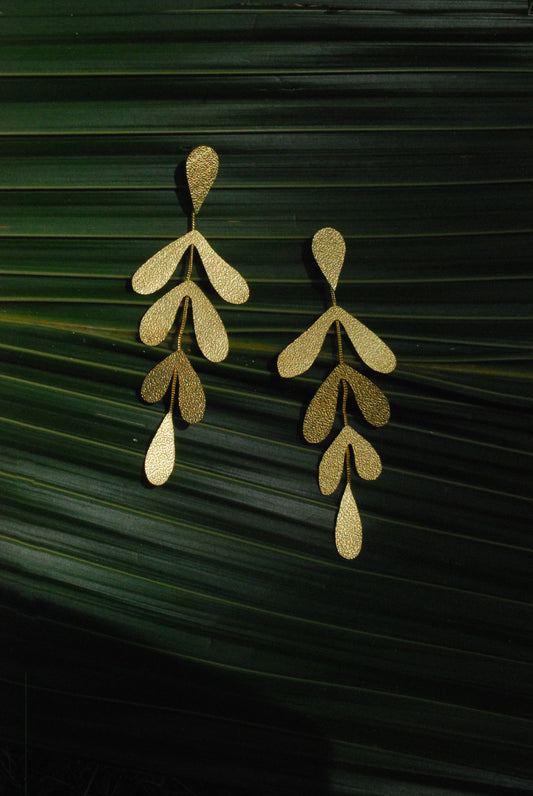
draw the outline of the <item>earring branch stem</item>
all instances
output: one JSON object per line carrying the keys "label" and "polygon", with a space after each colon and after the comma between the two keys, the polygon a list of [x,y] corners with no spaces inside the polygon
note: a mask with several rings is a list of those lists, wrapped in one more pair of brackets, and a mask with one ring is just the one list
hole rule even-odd
{"label": "earring branch stem", "polygon": [[[183,309],[180,327],[177,338],[177,350],[181,350],[181,342],[187,319],[188,311],[190,300],[187,295],[184,300]],[[187,271],[185,278],[185,281],[190,280],[192,272],[193,264],[194,246],[192,243],[189,250],[189,259]],[[191,231],[195,230],[195,221],[196,217],[194,212],[191,213]]]}

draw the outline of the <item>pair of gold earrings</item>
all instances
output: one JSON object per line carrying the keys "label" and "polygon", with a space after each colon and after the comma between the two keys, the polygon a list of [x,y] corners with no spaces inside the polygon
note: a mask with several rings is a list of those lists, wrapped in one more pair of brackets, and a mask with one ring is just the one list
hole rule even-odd
{"label": "pair of gold earrings", "polygon": [[[163,342],[174,325],[178,311],[182,305],[181,319],[178,325],[175,350],[152,369],[143,380],[141,397],[150,404],[159,401],[170,391],[169,408],[148,449],[145,460],[145,474],[153,485],[166,483],[174,467],[175,453],[173,416],[176,398],[182,419],[189,424],[202,421],[205,410],[205,394],[199,378],[182,348],[182,339],[190,309],[197,343],[202,354],[212,362],[220,362],[227,356],[229,345],[226,330],[218,312],[205,294],[191,278],[196,250],[211,284],[220,297],[229,303],[242,304],[249,298],[248,285],[239,272],[220,257],[196,228],[196,217],[217,175],[219,158],[211,147],[201,146],[192,151],[186,160],[186,175],[192,202],[190,231],[158,252],[137,270],[132,281],[134,291],[144,295],[157,291],[169,281],[188,249],[188,264],[185,278],[155,302],[141,320],[139,334],[143,343],[154,346]],[[335,533],[337,551],[345,558],[352,559],[360,553],[362,539],[361,521],[351,488],[352,454],[358,476],[372,481],[380,475],[382,467],[378,452],[348,423],[347,406],[350,389],[365,419],[374,426],[383,426],[390,417],[389,405],[385,396],[370,380],[345,362],[342,329],[363,362],[375,371],[388,374],[397,366],[394,354],[381,339],[337,304],[335,293],[346,250],[343,236],[333,228],[323,228],[314,235],[312,243],[313,255],[330,287],[331,305],[311,326],[280,353],[277,363],[280,375],[287,378],[300,375],[308,370],[316,360],[331,326],[335,325],[337,341],[338,363],[320,386],[308,406],[303,423],[303,435],[309,443],[323,442],[333,430],[341,390],[342,427],[322,456],[318,474],[319,488],[324,495],[332,494],[338,487],[345,470],[346,482],[337,517]]]}

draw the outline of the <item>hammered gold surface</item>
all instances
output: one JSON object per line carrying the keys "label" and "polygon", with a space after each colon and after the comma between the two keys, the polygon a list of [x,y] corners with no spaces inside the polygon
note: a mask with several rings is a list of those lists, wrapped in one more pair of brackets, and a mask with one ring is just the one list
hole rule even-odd
{"label": "hammered gold surface", "polygon": [[235,268],[231,266],[218,255],[200,233],[196,232],[194,244],[202,261],[209,280],[216,291],[225,301],[235,304],[241,304],[246,302],[249,296],[248,284]]}
{"label": "hammered gold surface", "polygon": [[303,423],[303,435],[307,442],[316,443],[323,441],[331,431],[335,419],[339,384],[341,377],[339,373],[340,365],[338,365],[323,382],[318,389],[311,401],[306,412]]}
{"label": "hammered gold surface", "polygon": [[380,457],[370,443],[361,436],[350,426],[346,424],[324,453],[319,466],[319,486],[323,494],[328,495],[333,493],[338,487],[344,467],[346,450],[350,444],[353,450],[356,469],[360,477],[366,480],[375,480],[380,474],[382,469]]}
{"label": "hammered gold surface", "polygon": [[172,416],[169,411],[165,416],[156,433],[148,449],[145,459],[145,471],[148,481],[154,485],[161,485],[167,481],[173,470],[175,459],[175,453],[174,430]]}
{"label": "hammered gold surface", "polygon": [[342,557],[346,559],[352,559],[358,556],[362,546],[362,526],[360,517],[356,503],[351,490],[350,484],[346,484],[337,515],[335,530],[335,540],[337,550]]}
{"label": "hammered gold surface", "polygon": [[154,403],[162,399],[169,387],[177,361],[177,351],[168,356],[149,371],[144,380],[141,389],[141,396],[143,400],[149,403]]}
{"label": "hammered gold surface", "polygon": [[350,435],[349,442],[353,450],[356,469],[360,477],[366,480],[374,480],[378,478],[382,471],[382,467],[380,457],[371,444],[354,430],[350,428]]}
{"label": "hammered gold surface", "polygon": [[330,314],[337,308],[333,307],[324,313],[313,323],[311,327],[298,337],[279,354],[277,362],[278,371],[282,377],[287,378],[300,375],[309,369],[318,355],[322,346],[327,332],[334,319]]}
{"label": "hammered gold surface", "polygon": [[137,293],[145,295],[152,293],[164,286],[171,277],[176,269],[179,262],[188,248],[195,241],[195,232],[191,231],[168,245],[159,251],[143,264],[135,273],[132,279],[132,286]]}
{"label": "hammered gold surface", "polygon": [[366,377],[354,369],[345,364],[341,364],[338,368],[339,378],[344,378],[349,384],[352,389],[358,405],[363,415],[368,422],[377,427],[385,425],[390,418],[390,408],[389,403],[386,397],[378,387]]}
{"label": "hammered gold surface", "polygon": [[321,492],[325,495],[332,494],[337,488],[340,482],[344,467],[346,450],[350,442],[350,431],[354,431],[349,426],[345,426],[338,434],[329,446],[324,453],[320,462],[318,479]]}
{"label": "hammered gold surface", "polygon": [[312,251],[316,261],[333,290],[337,287],[338,280],[343,264],[346,251],[346,247],[345,242],[341,234],[333,228],[326,227],[318,231],[314,236],[312,242]]}
{"label": "hammered gold surface", "polygon": [[175,353],[177,363],[178,379],[179,388],[178,393],[178,403],[181,415],[184,420],[189,423],[196,423],[201,421],[204,415],[206,403],[204,391],[199,378],[187,357],[183,351],[179,351]]}
{"label": "hammered gold surface", "polygon": [[199,347],[206,358],[213,362],[218,362],[226,358],[229,348],[229,341],[222,321],[216,309],[205,295],[195,283],[189,282],[188,294],[191,299],[193,307],[193,320],[196,339]]}
{"label": "hammered gold surface", "polygon": [[219,162],[218,156],[213,148],[206,146],[201,146],[194,149],[189,155],[186,162],[186,171],[189,188],[195,214],[199,212],[204,200],[209,192],[217,175]]}
{"label": "hammered gold surface", "polygon": [[193,283],[187,280],[171,290],[155,302],[147,311],[142,318],[139,329],[139,335],[142,342],[148,345],[157,345],[163,341],[172,327],[176,314],[182,299],[186,295],[190,295],[189,291],[190,287]]}
{"label": "hammered gold surface", "polygon": [[373,332],[343,309],[340,307],[333,307],[336,317],[343,325],[356,351],[361,358],[368,366],[377,371],[383,373],[388,373],[393,371],[396,366],[396,359],[390,348]]}
{"label": "hammered gold surface", "polygon": [[363,415],[368,422],[377,427],[385,425],[390,418],[390,409],[388,401],[384,394],[367,378],[354,369],[342,363],[336,366],[318,389],[309,405],[304,418],[303,427],[303,433],[306,440],[311,443],[321,442],[328,436],[334,423],[338,398],[339,386],[343,378],[347,381],[352,389],[358,405]]}

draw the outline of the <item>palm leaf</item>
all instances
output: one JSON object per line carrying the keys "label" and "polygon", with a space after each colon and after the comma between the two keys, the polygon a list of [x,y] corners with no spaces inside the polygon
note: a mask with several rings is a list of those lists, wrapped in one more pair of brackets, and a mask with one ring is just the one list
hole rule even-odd
{"label": "palm leaf", "polygon": [[[113,0],[102,10],[80,0],[60,10],[36,0],[8,2],[3,10],[2,217],[1,417],[2,737],[23,744],[26,697],[28,744],[179,774],[188,791],[245,793],[510,792],[531,789],[531,624],[530,365],[531,187],[533,178],[530,26],[523,3],[470,2],[374,3],[350,7],[238,6],[203,0],[190,8]],[[143,457],[162,416],[161,405],[147,406],[138,395],[145,374],[171,351],[141,344],[138,323],[151,302],[128,287],[135,269],[188,230],[181,202],[186,179],[176,167],[201,143],[220,153],[219,175],[201,210],[201,233],[250,284],[250,301],[229,307],[202,283],[229,333],[229,354],[223,363],[208,363],[197,351],[190,323],[183,344],[207,392],[204,422],[176,431],[176,467],[166,486],[153,490],[142,480]],[[350,419],[381,455],[384,470],[378,481],[352,483],[364,530],[364,549],[354,562],[338,557],[334,541],[337,498],[320,495],[315,478],[322,449],[306,444],[301,434],[302,411],[336,361],[334,330],[310,371],[289,381],[277,378],[276,356],[329,305],[323,278],[310,255],[310,238],[324,225],[338,228],[348,245],[337,293],[339,304],[382,338],[399,359],[394,374],[371,376],[391,402],[391,423],[377,430]],[[348,345],[349,365],[360,365]]]}

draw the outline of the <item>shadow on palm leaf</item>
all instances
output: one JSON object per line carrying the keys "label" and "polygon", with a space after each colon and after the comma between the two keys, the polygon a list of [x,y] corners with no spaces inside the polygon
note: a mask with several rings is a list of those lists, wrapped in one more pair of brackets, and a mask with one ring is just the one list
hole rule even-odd
{"label": "shadow on palm leaf", "polygon": [[[2,620],[4,643],[10,646],[13,664],[2,683],[4,741],[22,744],[24,737],[24,680],[27,675],[28,753],[28,792],[45,793],[42,766],[33,769],[32,763],[48,751],[50,755],[77,756],[92,760],[95,765],[109,764],[126,770],[130,783],[137,770],[140,783],[145,771],[173,777],[181,787],[175,794],[317,794],[327,794],[328,746],[313,723],[293,710],[271,703],[259,690],[275,692],[270,678],[250,673],[224,670],[204,664],[185,661],[176,656],[109,637],[112,627],[98,628],[107,635],[100,635],[94,622],[87,631],[70,624],[80,620],[62,611],[57,621],[35,619],[4,609]],[[212,642],[206,637],[204,644],[209,648]],[[123,792],[118,785],[115,796]]]}

